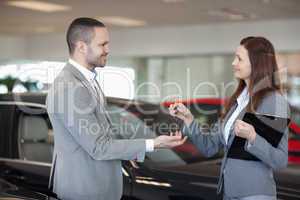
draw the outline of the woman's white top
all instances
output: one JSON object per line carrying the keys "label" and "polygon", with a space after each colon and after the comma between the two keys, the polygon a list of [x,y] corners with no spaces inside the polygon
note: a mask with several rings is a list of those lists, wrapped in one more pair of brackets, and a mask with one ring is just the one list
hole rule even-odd
{"label": "woman's white top", "polygon": [[230,130],[235,127],[233,126],[238,116],[241,112],[247,105],[249,102],[249,96],[248,89],[246,86],[244,89],[237,99],[237,103],[238,105],[236,109],[232,114],[226,124],[224,130],[224,136],[226,144],[227,144],[230,133]]}

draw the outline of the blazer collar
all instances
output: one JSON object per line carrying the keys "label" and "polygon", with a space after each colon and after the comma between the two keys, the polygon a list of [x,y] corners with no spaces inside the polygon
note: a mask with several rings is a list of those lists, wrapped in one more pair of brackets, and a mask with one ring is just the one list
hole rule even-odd
{"label": "blazer collar", "polygon": [[[225,117],[222,123],[222,142],[223,144],[229,147],[231,144],[235,136],[232,131],[233,131],[234,126],[233,124],[230,130],[231,134],[230,132],[228,140],[227,145],[226,145],[225,141],[224,134],[223,134],[225,126],[230,117],[236,109],[238,105],[238,103],[236,100],[235,102]],[[247,106],[240,112],[240,113],[237,118],[238,119],[243,119],[244,116],[246,112]]]}
{"label": "blazer collar", "polygon": [[[92,95],[96,98],[98,102],[101,102],[101,100],[99,96],[97,95],[95,91],[92,87],[90,83],[77,68],[73,67],[70,63],[67,63],[66,67],[65,65],[65,70],[69,71],[85,86]],[[108,114],[105,108],[104,109],[104,113],[106,118],[111,125],[112,123],[112,122],[109,115]],[[104,102],[105,101],[105,97],[103,93],[102,90],[101,92],[104,98]],[[104,107],[106,104],[107,103],[104,103]],[[101,90],[101,88],[99,89]]]}
{"label": "blazer collar", "polygon": [[88,81],[93,82],[97,76],[97,71],[96,73],[95,68],[94,70],[90,70],[85,67],[84,67],[74,60],[70,58],[69,57],[68,63],[70,64],[80,72]]}
{"label": "blazer collar", "polygon": [[65,70],[69,71],[82,83],[95,98],[100,102],[100,98],[96,93],[94,89],[93,89],[91,84],[81,72],[75,67],[72,64],[68,63],[67,64],[65,68]]}
{"label": "blazer collar", "polygon": [[228,112],[223,120],[222,125],[222,130],[224,130],[226,124],[230,117],[233,113],[237,107],[238,105],[236,100],[235,102]]}
{"label": "blazer collar", "polygon": [[[232,143],[234,138],[235,138],[234,129],[233,131],[234,127],[234,124],[233,124],[230,130],[230,134],[228,140],[228,145],[226,146],[230,147]],[[240,113],[237,118],[237,119],[242,120],[246,112],[247,108],[247,105]]]}

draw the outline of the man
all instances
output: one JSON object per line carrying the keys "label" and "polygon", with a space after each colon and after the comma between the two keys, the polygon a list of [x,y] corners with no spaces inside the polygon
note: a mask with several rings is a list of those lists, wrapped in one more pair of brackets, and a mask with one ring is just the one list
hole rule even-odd
{"label": "man", "polygon": [[55,141],[53,163],[50,184],[53,185],[53,189],[60,199],[69,200],[73,199],[84,200],[113,200],[120,199],[122,194],[122,181],[121,160],[133,160],[144,161],[145,152],[152,151],[156,148],[174,147],[185,142],[186,138],[182,138],[180,133],[168,136],[160,136],[154,139],[118,139],[112,130],[112,126],[109,115],[106,111],[106,105],[105,98],[98,83],[95,78],[96,76],[95,68],[105,66],[109,49],[109,37],[107,29],[104,24],[94,19],[88,18],[78,18],[72,22],[67,32],[67,41],[69,49],[70,59],[62,71],[55,80],[47,96],[47,108],[54,132],[54,143]]}

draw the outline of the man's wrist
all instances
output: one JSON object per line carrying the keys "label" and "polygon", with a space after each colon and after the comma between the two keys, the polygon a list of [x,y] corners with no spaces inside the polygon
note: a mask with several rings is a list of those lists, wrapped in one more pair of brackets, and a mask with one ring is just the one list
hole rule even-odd
{"label": "man's wrist", "polygon": [[146,152],[153,152],[155,147],[154,146],[154,139],[146,139],[145,144],[146,142]]}
{"label": "man's wrist", "polygon": [[162,148],[161,147],[161,143],[156,137],[153,141],[153,145],[154,149]]}

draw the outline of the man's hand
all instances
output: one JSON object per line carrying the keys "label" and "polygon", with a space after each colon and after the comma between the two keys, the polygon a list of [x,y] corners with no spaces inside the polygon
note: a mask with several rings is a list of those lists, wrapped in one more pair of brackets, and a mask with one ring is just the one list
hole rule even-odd
{"label": "man's hand", "polygon": [[238,136],[246,139],[251,143],[253,143],[256,137],[256,133],[254,127],[252,125],[241,120],[236,120],[234,131],[236,136]]}
{"label": "man's hand", "polygon": [[172,133],[169,135],[164,135],[158,136],[158,137],[154,139],[154,147],[155,149],[160,148],[171,148],[182,145],[187,139],[187,137],[186,135],[183,139],[182,137],[182,133],[178,131],[174,132],[176,133]]}

